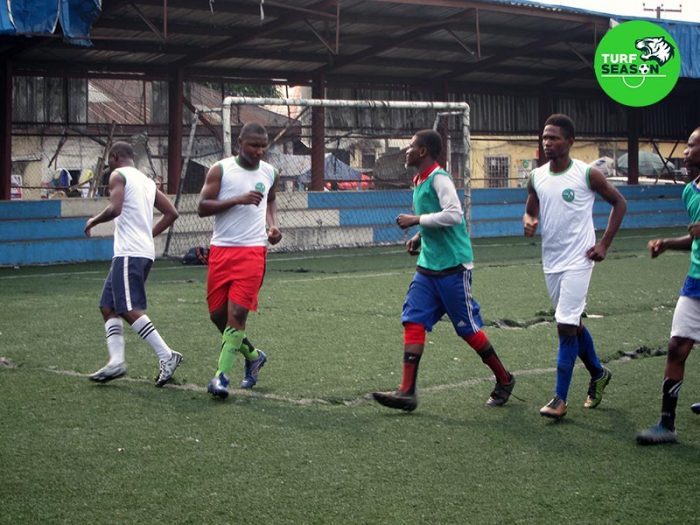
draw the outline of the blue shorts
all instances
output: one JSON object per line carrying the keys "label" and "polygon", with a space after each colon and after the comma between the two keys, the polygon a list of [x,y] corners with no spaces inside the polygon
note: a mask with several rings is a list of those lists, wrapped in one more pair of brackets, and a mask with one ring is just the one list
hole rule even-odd
{"label": "blue shorts", "polygon": [[151,268],[153,261],[147,258],[123,256],[125,257],[114,257],[109,273],[105,281],[99,307],[113,310],[120,314],[134,310],[146,311],[147,305],[145,283]]}
{"label": "blue shorts", "polygon": [[427,331],[431,331],[434,325],[447,313],[457,334],[461,337],[472,335],[479,331],[483,325],[480,315],[480,307],[477,301],[472,297],[471,291],[472,271],[465,269],[464,271],[442,276],[431,276],[416,272],[409,287],[403,307],[402,323],[410,322],[422,325]]}
{"label": "blue shorts", "polygon": [[682,288],[679,295],[695,299],[700,299],[700,280],[687,275]]}

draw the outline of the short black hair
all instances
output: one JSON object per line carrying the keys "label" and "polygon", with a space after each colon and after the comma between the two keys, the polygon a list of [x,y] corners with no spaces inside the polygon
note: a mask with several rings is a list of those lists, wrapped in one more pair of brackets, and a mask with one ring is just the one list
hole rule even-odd
{"label": "short black hair", "polygon": [[134,149],[131,144],[122,141],[118,141],[113,144],[110,150],[110,154],[112,154],[119,158],[125,157],[133,160],[135,157],[135,153]]}
{"label": "short black hair", "polygon": [[575,138],[575,129],[573,121],[570,117],[564,114],[557,113],[559,114],[553,114],[546,119],[544,126],[553,125],[561,128],[564,133],[565,137],[571,139]]}
{"label": "short black hair", "polygon": [[437,159],[442,150],[442,139],[439,133],[431,129],[424,129],[426,130],[421,130],[415,133],[415,135],[422,146],[426,148],[429,154],[433,159]]}
{"label": "short black hair", "polygon": [[267,136],[267,131],[265,127],[261,124],[257,122],[250,122],[245,124],[241,129],[239,137],[240,139],[249,135],[263,135]]}

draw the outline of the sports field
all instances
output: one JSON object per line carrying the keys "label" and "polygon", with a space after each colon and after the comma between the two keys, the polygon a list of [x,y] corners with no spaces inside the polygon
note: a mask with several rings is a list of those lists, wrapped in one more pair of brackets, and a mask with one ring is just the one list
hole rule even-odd
{"label": "sports field", "polygon": [[[483,406],[493,386],[489,371],[445,321],[430,334],[418,377],[419,408],[410,414],[391,411],[368,400],[370,391],[395,389],[400,379],[402,352],[401,304],[416,261],[398,247],[270,256],[259,312],[249,317],[248,335],[270,357],[253,392],[235,390],[225,403],[210,399],[204,390],[215,369],[220,339],[206,312],[204,267],[187,267],[171,262],[157,262],[149,280],[149,315],[167,342],[186,357],[172,383],[159,390],[153,386],[158,361],[150,348],[131,331],[126,333],[129,376],[104,385],[92,384],[86,376],[107,362],[103,325],[96,305],[109,263],[0,270],[0,356],[11,361],[0,372],[0,523],[286,523],[293,524],[425,523],[698,523],[697,481],[700,477],[700,417],[690,413],[689,404],[700,400],[700,374],[695,354],[689,360],[677,417],[680,445],[641,448],[634,441],[635,432],[658,419],[664,356],[654,352],[665,351],[675,299],[688,267],[689,254],[669,252],[652,261],[644,250],[648,238],[684,234],[682,230],[621,231],[607,259],[594,270],[586,323],[614,376],[599,409],[583,410],[588,378],[584,368],[576,367],[567,417],[558,423],[540,417],[537,410],[552,397],[557,339],[539,262],[539,245],[523,238],[475,240],[474,290],[495,349],[517,378],[516,397],[500,410]],[[242,378],[242,357],[236,364]]]}

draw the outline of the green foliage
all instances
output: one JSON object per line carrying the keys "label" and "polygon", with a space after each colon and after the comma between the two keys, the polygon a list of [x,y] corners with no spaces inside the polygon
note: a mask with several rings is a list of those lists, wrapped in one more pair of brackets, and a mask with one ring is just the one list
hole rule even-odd
{"label": "green foliage", "polygon": [[[595,268],[586,323],[614,376],[599,409],[582,409],[587,387],[586,369],[576,368],[567,418],[559,424],[544,420],[536,412],[552,395],[557,340],[539,261],[539,245],[524,239],[475,240],[474,296],[480,301],[487,332],[503,361],[519,377],[514,398],[502,410],[483,407],[493,382],[479,358],[441,321],[430,335],[418,378],[420,407],[408,415],[373,405],[369,392],[396,388],[401,376],[401,340],[400,309],[416,261],[397,248],[271,255],[258,311],[249,315],[248,334],[270,357],[253,392],[234,391],[226,403],[208,399],[204,388],[216,368],[220,337],[208,319],[205,295],[206,268],[159,262],[149,277],[149,315],[165,339],[186,357],[171,386],[153,388],[158,362],[149,347],[126,329],[129,376],[105,385],[94,385],[83,376],[104,365],[106,354],[102,321],[96,307],[107,264],[0,270],[0,354],[15,365],[0,368],[0,465],[1,523],[616,523],[686,523],[697,520],[695,505],[700,422],[686,407],[700,397],[691,356],[677,416],[681,445],[645,449],[634,444],[634,433],[658,418],[664,357],[652,353],[665,349],[677,293],[688,266],[688,254],[670,252],[653,261],[645,253],[646,239],[669,232],[621,232],[608,259]],[[620,357],[643,346],[650,357],[628,360]],[[235,382],[242,378],[242,358],[238,358]]]}

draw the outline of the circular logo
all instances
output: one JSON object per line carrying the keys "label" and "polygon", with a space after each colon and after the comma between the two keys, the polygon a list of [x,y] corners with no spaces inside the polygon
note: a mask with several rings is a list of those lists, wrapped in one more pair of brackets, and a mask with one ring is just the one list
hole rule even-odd
{"label": "circular logo", "polygon": [[629,21],[621,24],[608,31],[602,39],[595,52],[594,69],[599,84],[608,96],[622,104],[635,107],[649,106],[661,100],[669,94],[674,87],[680,75],[681,59],[676,43],[666,30],[656,24],[645,21]]}
{"label": "circular logo", "polygon": [[562,195],[563,200],[567,202],[571,202],[575,199],[575,194],[574,190],[570,189],[566,188],[568,189],[563,190]]}
{"label": "circular logo", "polygon": [[255,186],[255,191],[264,194],[266,188],[265,187],[264,183],[260,182],[257,182]]}

